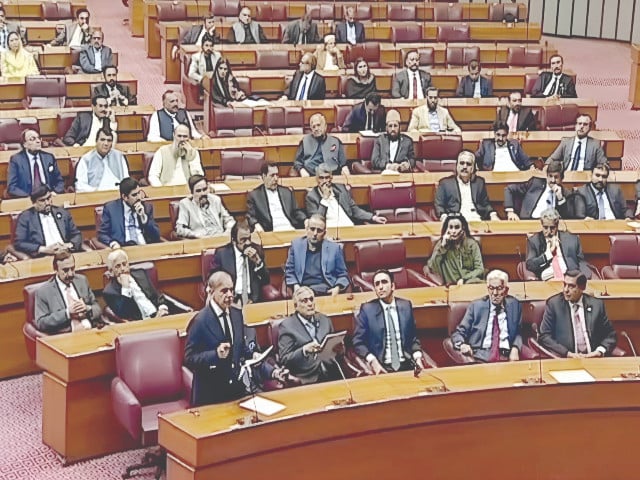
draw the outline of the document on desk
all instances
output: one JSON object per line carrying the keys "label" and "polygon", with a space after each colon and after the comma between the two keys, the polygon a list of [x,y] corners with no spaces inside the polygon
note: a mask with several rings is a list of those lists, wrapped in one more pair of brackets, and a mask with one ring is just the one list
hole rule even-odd
{"label": "document on desk", "polygon": [[363,136],[364,137],[374,138],[378,137],[381,133],[377,133],[371,130],[361,130],[363,131],[359,131],[359,135]]}
{"label": "document on desk", "polygon": [[317,360],[329,362],[332,361],[336,354],[334,350],[339,344],[343,343],[347,332],[347,330],[333,333],[326,335],[321,344],[321,351],[317,355]]}
{"label": "document on desk", "polygon": [[596,382],[595,378],[586,370],[582,369],[578,369],[574,370],[569,370],[549,371],[549,374],[559,383],[581,383]]}
{"label": "document on desk", "polygon": [[285,405],[279,403],[260,396],[256,396],[244,401],[239,404],[240,407],[257,413],[261,415],[270,416],[275,414],[285,409]]}

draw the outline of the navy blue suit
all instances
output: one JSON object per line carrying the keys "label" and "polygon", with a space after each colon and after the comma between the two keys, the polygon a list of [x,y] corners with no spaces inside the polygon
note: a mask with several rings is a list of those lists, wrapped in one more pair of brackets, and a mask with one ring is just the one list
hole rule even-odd
{"label": "navy blue suit", "polygon": [[[329,289],[339,285],[341,290],[345,290],[350,283],[348,274],[342,249],[342,245],[328,240],[323,240],[321,248],[321,265],[323,277]],[[287,286],[302,285],[305,269],[306,256],[308,247],[308,242],[306,237],[301,237],[293,240],[290,247],[285,267],[285,280]]]}
{"label": "navy blue suit", "polygon": [[[35,207],[31,207],[20,214],[17,220],[15,235],[14,247],[19,251],[23,252],[33,257],[38,256],[38,247],[45,246],[45,239],[38,212],[36,212]],[[83,239],[81,233],[75,224],[70,213],[62,207],[52,206],[51,213],[55,221],[64,243],[73,243],[73,251],[80,251],[82,246]]]}
{"label": "navy blue suit", "polygon": [[[385,317],[380,300],[375,299],[362,304],[359,313],[356,317],[356,324],[353,337],[353,343],[356,354],[364,359],[371,352],[378,360],[380,364],[384,366],[384,361],[386,342],[386,328]],[[416,334],[416,326],[411,301],[399,298],[395,299],[403,352],[400,352],[401,358],[409,359],[415,351],[421,351],[421,346]]]}
{"label": "navy blue suit", "polygon": [[[474,93],[475,89],[475,85],[469,74],[460,79],[460,81],[456,91],[456,96],[459,97],[473,98]],[[493,92],[492,83],[487,77],[481,76],[479,77],[480,83],[480,94],[482,98],[489,97],[493,97]]]}
{"label": "navy blue suit", "polygon": [[[366,130],[367,114],[365,107],[365,102],[363,102],[355,105],[350,113],[347,117],[341,131],[347,132],[356,133],[362,130]],[[386,110],[383,105],[379,105],[373,116],[373,126],[372,131],[376,132],[385,132],[385,126]]]}
{"label": "navy blue suit", "polygon": [[[8,169],[7,188],[8,194],[13,197],[29,197],[32,191],[32,176],[30,164],[30,159],[24,149],[10,157]],[[58,167],[55,157],[49,153],[41,150],[38,152],[45,176],[42,180],[51,190],[57,193],[63,193],[64,189],[64,180]]]}
{"label": "navy blue suit", "polygon": [[[107,203],[104,205],[101,224],[98,233],[98,240],[108,246],[112,241],[116,241],[123,247],[126,243],[125,230],[124,207],[122,198]],[[147,202],[144,207],[148,220],[146,224],[142,223],[138,216],[138,221],[142,228],[143,235],[147,243],[156,243],[160,241],[160,230],[153,216],[153,207],[151,203]]]}

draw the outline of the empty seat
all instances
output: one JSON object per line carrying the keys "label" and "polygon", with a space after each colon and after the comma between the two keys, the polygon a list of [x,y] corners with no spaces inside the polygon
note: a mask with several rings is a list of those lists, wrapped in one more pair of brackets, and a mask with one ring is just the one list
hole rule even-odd
{"label": "empty seat", "polygon": [[362,21],[370,20],[372,17],[371,10],[371,6],[366,4],[354,4],[356,5],[349,4],[345,4],[342,9],[343,19],[347,8],[354,8],[354,16],[355,20]]}
{"label": "empty seat", "polygon": [[430,135],[424,135],[420,137],[419,144],[419,156],[424,160],[416,162],[417,169],[423,171],[450,171],[455,170],[456,161],[458,154],[463,150],[463,143],[462,136],[458,135],[445,135],[434,134]]}
{"label": "empty seat", "polygon": [[213,111],[213,128],[212,135],[218,137],[252,136],[254,131],[253,112],[252,108],[214,106]]}
{"label": "empty seat", "polygon": [[414,43],[422,41],[422,25],[418,24],[407,24],[405,25],[395,25],[391,27],[391,41],[394,43]]}
{"label": "empty seat", "polygon": [[434,5],[434,21],[438,22],[447,21],[457,21],[459,22],[463,20],[463,5],[458,3],[448,3],[446,4],[438,4]]}
{"label": "empty seat", "polygon": [[211,0],[210,5],[210,10],[213,15],[223,17],[237,17],[239,13],[240,9],[240,2],[237,0]]}
{"label": "empty seat", "polygon": [[369,187],[369,205],[376,215],[385,217],[389,223],[421,222],[430,221],[431,217],[425,212],[416,207],[416,193],[415,184],[408,182],[395,183],[375,184]]}
{"label": "empty seat", "polygon": [[511,67],[538,67],[542,66],[543,58],[543,50],[539,47],[528,47],[520,46],[518,47],[508,47],[507,52],[507,64]]}
{"label": "empty seat", "polygon": [[228,180],[250,178],[260,178],[262,167],[265,161],[265,154],[261,151],[240,151],[224,150],[220,152],[221,161],[220,166],[220,175],[223,180]]}
{"label": "empty seat", "polygon": [[602,276],[606,279],[635,279],[640,278],[640,236],[632,234],[609,235],[610,246],[609,255],[609,265],[602,268]]}
{"label": "empty seat", "polygon": [[158,22],[163,21],[182,21],[188,19],[186,7],[185,3],[171,2],[158,2],[157,7],[156,5]]}
{"label": "empty seat", "polygon": [[519,19],[519,4],[495,3],[490,3],[489,8],[489,20],[493,21],[502,22],[500,21],[517,22]]}
{"label": "empty seat", "polygon": [[256,54],[256,69],[290,69],[289,54],[289,50],[259,50]]}
{"label": "empty seat", "polygon": [[470,41],[470,30],[468,24],[454,24],[450,25],[439,25],[437,28],[437,41],[445,43],[450,42],[466,42]]}
{"label": "empty seat", "polygon": [[71,2],[44,2],[41,4],[42,18],[44,20],[54,21],[63,20],[70,20],[74,18],[73,12],[72,11]]}
{"label": "empty seat", "polygon": [[322,4],[306,3],[306,13],[310,15],[313,20],[318,20],[323,21],[330,20],[334,20],[334,4]]}
{"label": "empty seat", "polygon": [[18,119],[6,118],[8,119],[0,119],[0,150],[13,150],[21,148],[21,136],[23,128]]}
{"label": "empty seat", "polygon": [[575,129],[575,122],[580,113],[577,104],[560,104],[558,105],[544,105],[540,113],[540,128],[543,130],[557,130],[571,131]]}
{"label": "empty seat", "polygon": [[265,126],[267,134],[272,135],[299,134],[303,134],[304,128],[304,116],[302,107],[267,107],[265,110]]}
{"label": "empty seat", "polygon": [[256,10],[255,20],[259,22],[279,22],[287,20],[286,5],[284,4],[273,4],[264,2],[266,3],[257,5]]}
{"label": "empty seat", "polygon": [[354,45],[349,45],[346,50],[346,59],[348,63],[352,63],[359,58],[363,58],[368,64],[370,68],[389,68],[392,66],[382,63],[380,60],[380,46],[379,42],[367,42]]}
{"label": "empty seat", "polygon": [[416,19],[416,5],[392,4],[387,6],[387,20],[392,21],[407,21]]}
{"label": "empty seat", "polygon": [[351,167],[353,174],[373,174],[371,158],[373,149],[375,142],[375,138],[358,136],[356,140],[357,156],[357,160],[352,162]]}
{"label": "empty seat", "polygon": [[446,62],[447,66],[467,66],[471,60],[478,60],[480,57],[480,48],[477,46],[447,46],[446,53]]}

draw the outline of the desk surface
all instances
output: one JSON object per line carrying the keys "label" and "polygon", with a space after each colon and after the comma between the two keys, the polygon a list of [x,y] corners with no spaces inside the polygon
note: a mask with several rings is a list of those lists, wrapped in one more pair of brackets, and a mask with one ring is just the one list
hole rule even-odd
{"label": "desk surface", "polygon": [[[8,19],[12,20],[12,21],[24,19],[38,19],[42,18],[42,5],[46,0],[7,0],[3,2],[3,7],[6,13]],[[70,1],[73,14],[80,8],[86,8],[86,0],[65,0]]]}

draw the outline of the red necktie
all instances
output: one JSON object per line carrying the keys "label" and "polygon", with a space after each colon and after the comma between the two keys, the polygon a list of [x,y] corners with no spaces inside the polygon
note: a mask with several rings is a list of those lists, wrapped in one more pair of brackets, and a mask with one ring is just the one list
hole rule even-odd
{"label": "red necktie", "polygon": [[39,188],[42,184],[42,179],[40,174],[39,161],[39,157],[40,156],[36,155],[33,157],[34,161],[34,169],[33,180],[32,191],[34,191],[38,186]]}
{"label": "red necktie", "polygon": [[417,75],[415,72],[413,75],[413,99],[417,99],[418,97],[417,91],[418,89]]}
{"label": "red necktie", "polygon": [[562,280],[564,276],[564,272],[562,270],[559,260],[559,253],[557,249],[554,253],[551,265],[553,270],[555,280]]}
{"label": "red necktie", "polygon": [[500,359],[500,351],[499,347],[500,339],[500,331],[498,317],[498,308],[496,307],[493,319],[492,336],[490,352],[488,362],[498,362]]}

